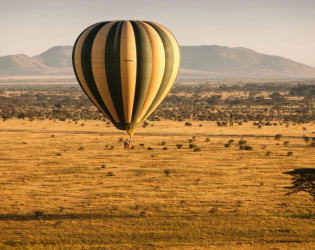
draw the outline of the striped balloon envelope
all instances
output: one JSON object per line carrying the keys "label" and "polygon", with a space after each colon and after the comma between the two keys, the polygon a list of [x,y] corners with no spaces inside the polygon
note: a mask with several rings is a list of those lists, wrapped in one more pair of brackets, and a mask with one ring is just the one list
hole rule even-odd
{"label": "striped balloon envelope", "polygon": [[137,21],[112,21],[97,23],[84,30],[77,39],[74,46],[72,58],[74,71],[78,81],[85,93],[106,118],[112,122],[116,128],[127,131],[131,137],[134,133],[136,128],[140,126],[145,119],[153,112],[166,96],[176,79],[179,70],[180,62],[180,52],[178,44],[174,36],[166,28],[159,24],[151,22]]}

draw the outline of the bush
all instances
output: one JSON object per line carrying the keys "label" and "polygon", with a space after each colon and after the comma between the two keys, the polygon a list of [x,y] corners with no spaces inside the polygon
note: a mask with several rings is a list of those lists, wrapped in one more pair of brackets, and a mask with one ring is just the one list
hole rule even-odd
{"label": "bush", "polygon": [[181,144],[176,144],[176,146],[179,150],[180,149],[184,146]]}
{"label": "bush", "polygon": [[192,126],[192,123],[188,122],[187,123],[186,121],[185,126]]}
{"label": "bush", "polygon": [[108,171],[107,176],[114,176],[114,173],[113,172],[109,172]]}
{"label": "bush", "polygon": [[288,146],[289,145],[289,141],[284,141],[284,143],[282,143],[286,146]]}
{"label": "bush", "polygon": [[244,145],[240,146],[240,149],[243,150],[252,150],[253,149],[252,146],[247,145]]}
{"label": "bush", "polygon": [[291,152],[290,150],[288,153],[287,151],[287,156],[292,156],[293,154],[292,150]]}
{"label": "bush", "polygon": [[168,150],[168,148],[167,147],[163,147],[163,150]]}
{"label": "bush", "polygon": [[271,154],[270,150],[269,152],[268,150],[265,155],[268,156],[272,155]]}
{"label": "bush", "polygon": [[39,217],[44,215],[44,212],[42,211],[37,210],[35,211],[34,212],[35,217]]}
{"label": "bush", "polygon": [[276,134],[275,136],[275,140],[280,140],[282,136],[281,134]]}
{"label": "bush", "polygon": [[197,147],[198,148],[194,148],[194,152],[198,152],[202,150],[201,149]]}
{"label": "bush", "polygon": [[167,176],[169,176],[170,172],[170,170],[164,170],[164,174]]}
{"label": "bush", "polygon": [[230,144],[228,143],[224,145],[227,149],[228,148],[230,147]]}
{"label": "bush", "polygon": [[144,147],[146,145],[144,144],[139,144],[140,147]]}
{"label": "bush", "polygon": [[153,148],[152,147],[148,147],[147,150],[153,150]]}
{"label": "bush", "polygon": [[133,145],[129,148],[131,149],[135,149],[135,145]]}
{"label": "bush", "polygon": [[304,136],[302,137],[305,142],[308,143],[309,142],[311,138],[307,136]]}
{"label": "bush", "polygon": [[237,143],[241,146],[242,145],[244,145],[248,142],[242,139]]}
{"label": "bush", "polygon": [[210,138],[206,138],[205,141],[206,142],[210,142]]}
{"label": "bush", "polygon": [[189,144],[189,149],[197,148],[197,145],[193,144]]}
{"label": "bush", "polygon": [[84,146],[83,148],[82,146],[77,149],[79,150],[84,150]]}

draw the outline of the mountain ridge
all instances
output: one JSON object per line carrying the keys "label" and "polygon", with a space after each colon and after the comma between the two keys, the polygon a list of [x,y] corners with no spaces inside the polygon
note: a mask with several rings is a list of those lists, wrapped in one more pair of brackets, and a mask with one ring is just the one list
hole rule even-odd
{"label": "mountain ridge", "polygon": [[[244,47],[237,47],[233,48],[225,46],[213,45],[203,45],[199,46],[180,46],[181,50],[181,65],[179,77],[214,78],[315,78],[315,68],[290,59],[274,55],[266,55]],[[11,55],[0,57],[0,75],[6,76],[15,75],[66,75],[73,74],[72,63],[72,46],[54,46],[42,53],[32,57],[23,54]]]}

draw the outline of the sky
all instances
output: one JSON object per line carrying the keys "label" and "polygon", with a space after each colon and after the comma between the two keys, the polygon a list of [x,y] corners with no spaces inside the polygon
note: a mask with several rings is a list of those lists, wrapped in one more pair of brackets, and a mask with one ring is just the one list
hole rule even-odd
{"label": "sky", "polygon": [[12,54],[25,54],[31,56],[39,54],[56,45],[73,45],[77,37],[83,29],[96,22],[114,20],[140,20],[153,21],[161,24],[168,28],[176,37],[180,45],[216,45],[232,47],[245,47],[265,54],[282,56],[315,67],[315,0],[165,0],[109,0],[0,0],[0,56]]}

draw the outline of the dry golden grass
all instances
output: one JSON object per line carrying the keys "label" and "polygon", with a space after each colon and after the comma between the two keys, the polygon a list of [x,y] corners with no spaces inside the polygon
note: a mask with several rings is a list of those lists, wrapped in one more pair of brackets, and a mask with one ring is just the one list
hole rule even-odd
{"label": "dry golden grass", "polygon": [[[290,178],[281,173],[299,167],[314,167],[315,150],[303,141],[301,135],[314,136],[315,124],[264,127],[260,129],[250,123],[228,127],[217,127],[215,122],[194,122],[192,127],[184,126],[184,122],[173,122],[169,121],[153,122],[154,126],[139,129],[132,140],[133,150],[124,150],[119,138],[126,138],[126,134],[106,126],[104,122],[90,121],[69,122],[9,120],[0,124],[0,249],[22,248],[37,249],[61,248],[72,249],[88,248],[109,249],[215,249],[219,248],[230,249],[285,249],[289,248],[310,249],[315,247],[314,203],[307,194],[285,196],[284,186],[290,185]],[[239,150],[237,144],[242,137],[254,150]],[[187,147],[192,136],[196,136],[194,143],[202,150],[196,153]],[[235,141],[229,148],[223,147],[231,138]],[[279,141],[274,139],[275,133],[284,135]],[[177,149],[175,144],[183,144],[183,149]],[[290,151],[294,152],[292,156],[285,156]],[[289,141],[288,146],[284,145],[283,141]],[[271,156],[266,156],[267,151],[271,152]],[[160,145],[163,140],[166,144]]]}

